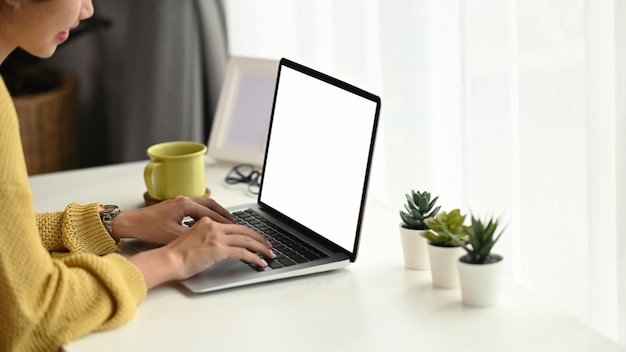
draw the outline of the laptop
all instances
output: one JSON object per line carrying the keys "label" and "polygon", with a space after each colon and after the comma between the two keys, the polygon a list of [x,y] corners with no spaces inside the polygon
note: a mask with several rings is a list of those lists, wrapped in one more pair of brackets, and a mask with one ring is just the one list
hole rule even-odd
{"label": "laptop", "polygon": [[179,282],[194,293],[209,292],[344,268],[356,260],[381,103],[379,97],[347,83],[284,58],[279,63],[262,172],[262,177],[257,202],[227,208],[239,222],[255,228],[271,242],[277,258],[269,262],[269,267],[263,270],[234,259],[222,261],[189,279]]}

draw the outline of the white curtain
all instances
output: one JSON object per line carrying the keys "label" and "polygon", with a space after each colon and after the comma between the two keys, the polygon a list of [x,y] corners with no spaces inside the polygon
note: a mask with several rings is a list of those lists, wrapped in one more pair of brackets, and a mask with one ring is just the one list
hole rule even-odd
{"label": "white curtain", "polygon": [[287,57],[313,67],[380,95],[382,99],[381,127],[374,162],[370,194],[398,211],[410,189],[428,190],[438,196],[444,209],[460,208],[479,216],[502,216],[507,232],[495,249],[507,258],[507,272],[514,280],[613,339],[626,345],[626,240],[626,231],[618,222],[626,212],[626,101],[626,7],[622,0],[352,0],[264,1],[226,0],[225,5],[231,55],[273,58]]}

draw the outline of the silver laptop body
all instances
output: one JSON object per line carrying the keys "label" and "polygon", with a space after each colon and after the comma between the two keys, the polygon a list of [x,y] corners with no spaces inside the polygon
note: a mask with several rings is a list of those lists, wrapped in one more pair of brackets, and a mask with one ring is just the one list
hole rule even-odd
{"label": "silver laptop body", "polygon": [[253,210],[289,233],[324,254],[323,258],[276,269],[268,268],[261,272],[238,260],[225,260],[180,283],[194,293],[208,292],[343,268],[356,260],[380,109],[380,98],[354,86],[302,65],[283,58],[279,64],[262,174],[262,182],[257,202],[228,208],[233,214],[245,210]]}

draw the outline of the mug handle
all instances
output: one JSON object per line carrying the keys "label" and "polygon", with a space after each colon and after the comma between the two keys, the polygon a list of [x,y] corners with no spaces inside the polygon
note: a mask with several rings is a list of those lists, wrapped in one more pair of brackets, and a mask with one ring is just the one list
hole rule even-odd
{"label": "mug handle", "polygon": [[157,193],[154,186],[153,181],[153,173],[163,164],[160,162],[150,161],[146,166],[144,170],[144,178],[145,184],[148,190],[148,194],[155,199],[162,199]]}

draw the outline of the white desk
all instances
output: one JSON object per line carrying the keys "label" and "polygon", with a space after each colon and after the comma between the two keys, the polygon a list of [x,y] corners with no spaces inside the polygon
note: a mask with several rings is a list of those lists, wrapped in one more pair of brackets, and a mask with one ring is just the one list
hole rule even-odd
{"label": "white desk", "polygon": [[[195,296],[174,282],[152,290],[138,308],[137,314],[129,323],[115,330],[91,334],[67,345],[66,351],[259,351],[282,350],[309,351],[534,351],[625,351],[621,347],[575,319],[549,306],[515,283],[505,281],[500,305],[489,308],[472,308],[463,306],[459,289],[436,289],[431,286],[430,272],[404,270],[397,224],[397,210],[370,201],[364,223],[359,256],[356,262],[346,269],[324,274]],[[144,188],[142,176],[144,161],[125,164],[42,175],[31,177],[36,209],[40,211],[62,210],[68,202],[88,203],[95,201],[116,203],[125,209],[142,206]],[[221,181],[231,165],[207,165],[207,184],[214,198],[226,206],[254,199],[246,195],[245,188],[226,189]]]}

